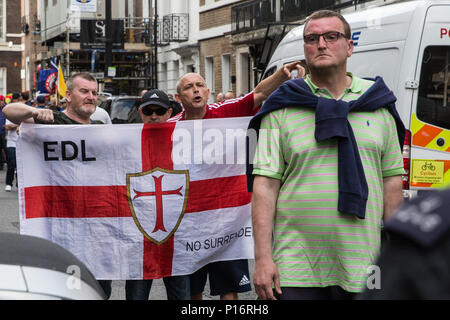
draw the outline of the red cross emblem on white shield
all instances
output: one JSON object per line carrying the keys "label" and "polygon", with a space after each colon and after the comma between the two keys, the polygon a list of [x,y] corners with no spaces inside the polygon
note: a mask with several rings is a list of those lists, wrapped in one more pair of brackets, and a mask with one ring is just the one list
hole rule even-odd
{"label": "red cross emblem on white shield", "polygon": [[149,171],[132,174],[127,174],[127,195],[130,208],[132,215],[137,226],[143,235],[148,239],[158,245],[162,244],[166,241],[175,233],[183,218],[187,202],[187,198],[189,189],[189,174],[188,170],[167,170],[157,167]]}

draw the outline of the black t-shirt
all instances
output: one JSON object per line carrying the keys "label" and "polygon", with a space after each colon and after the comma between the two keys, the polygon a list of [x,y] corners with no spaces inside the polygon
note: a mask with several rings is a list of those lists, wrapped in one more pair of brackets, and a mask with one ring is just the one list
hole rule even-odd
{"label": "black t-shirt", "polygon": [[[83,124],[70,118],[63,112],[57,111],[53,111],[54,121],[54,123],[47,123],[36,120],[35,121],[36,124],[47,124],[64,125]],[[91,120],[91,124],[103,124],[103,122],[98,120],[95,121]]]}

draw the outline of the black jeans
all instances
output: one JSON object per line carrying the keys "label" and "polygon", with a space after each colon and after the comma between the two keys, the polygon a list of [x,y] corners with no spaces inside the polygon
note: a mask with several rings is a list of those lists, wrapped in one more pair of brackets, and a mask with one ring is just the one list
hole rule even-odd
{"label": "black jeans", "polygon": [[3,169],[3,167],[6,162],[6,143],[5,134],[3,133],[4,134],[0,134],[0,169]]}
{"label": "black jeans", "polygon": [[[16,148],[14,147],[8,147],[6,148],[7,156],[7,166],[6,181],[6,185],[8,185],[12,186],[13,184],[14,179],[14,175],[16,168]],[[16,186],[17,184],[17,175],[16,177]]]}
{"label": "black jeans", "polygon": [[[190,280],[189,275],[184,275],[182,276],[178,276],[164,277],[163,280],[166,290],[168,300],[190,300]],[[152,284],[152,280],[126,280],[125,288],[126,294],[126,300],[148,300]]]}
{"label": "black jeans", "polygon": [[[175,276],[163,278],[166,290],[168,300],[190,300],[190,280],[189,275],[184,275],[182,276]],[[148,300],[152,284],[152,280],[126,280],[125,286],[126,296],[126,300]],[[112,280],[98,280],[98,282],[104,291],[108,300],[111,295],[111,290]]]}

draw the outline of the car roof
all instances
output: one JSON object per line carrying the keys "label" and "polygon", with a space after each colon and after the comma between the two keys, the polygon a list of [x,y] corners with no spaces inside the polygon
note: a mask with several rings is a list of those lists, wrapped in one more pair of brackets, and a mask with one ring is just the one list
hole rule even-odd
{"label": "car roof", "polygon": [[139,96],[116,96],[114,97],[108,98],[108,100],[118,101],[123,100],[138,100],[142,98]]}

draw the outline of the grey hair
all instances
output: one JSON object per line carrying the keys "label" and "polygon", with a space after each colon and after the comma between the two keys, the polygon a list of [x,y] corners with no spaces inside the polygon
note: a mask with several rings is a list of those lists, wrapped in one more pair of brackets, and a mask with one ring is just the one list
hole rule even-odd
{"label": "grey hair", "polygon": [[66,83],[66,87],[68,91],[72,92],[72,91],[74,88],[74,84],[73,84],[75,79],[80,77],[86,80],[93,82],[97,82],[97,80],[89,73],[85,72],[81,72],[73,75],[67,79]]}
{"label": "grey hair", "polygon": [[191,75],[196,75],[200,77],[206,85],[206,81],[205,80],[200,74],[196,73],[188,73],[186,74],[179,79],[176,84],[176,89],[178,94],[182,93],[181,92],[181,82],[186,76]]}

